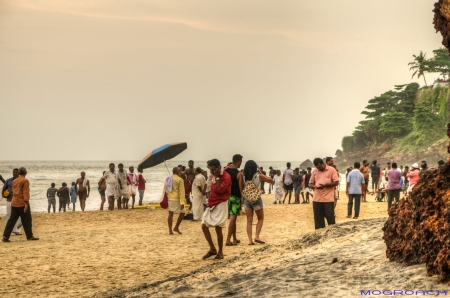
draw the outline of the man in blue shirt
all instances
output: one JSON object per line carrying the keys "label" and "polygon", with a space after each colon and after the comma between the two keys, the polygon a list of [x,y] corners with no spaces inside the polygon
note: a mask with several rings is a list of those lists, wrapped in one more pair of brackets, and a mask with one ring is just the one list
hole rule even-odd
{"label": "man in blue shirt", "polygon": [[[19,176],[19,171],[17,168],[13,170],[13,177],[6,180],[6,181],[2,189],[2,195],[4,198],[4,194],[5,190],[9,190],[9,195],[5,198],[7,198],[6,208],[7,206],[7,212],[5,220],[6,224],[7,223],[10,217],[11,213],[11,202],[13,195],[12,186],[13,180]],[[16,235],[21,235],[20,230],[20,228],[22,225],[21,219],[19,218],[16,223],[16,224],[13,229],[12,233]]]}
{"label": "man in blue shirt", "polygon": [[354,169],[348,174],[347,179],[347,184],[346,193],[349,199],[348,204],[348,214],[347,218],[351,218],[353,206],[353,200],[355,200],[355,214],[354,219],[358,219],[360,210],[360,206],[362,190],[362,186],[365,182],[363,174],[359,170],[360,166],[360,162],[354,162]]}

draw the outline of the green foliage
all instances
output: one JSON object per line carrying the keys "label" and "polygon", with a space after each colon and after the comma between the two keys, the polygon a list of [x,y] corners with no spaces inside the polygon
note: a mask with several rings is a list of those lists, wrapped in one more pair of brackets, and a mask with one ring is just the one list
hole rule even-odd
{"label": "green foliage", "polygon": [[444,78],[445,79],[449,77],[450,71],[450,58],[448,50],[445,48],[439,48],[441,49],[433,50],[434,57],[430,59],[427,61],[428,67],[427,65],[428,70],[427,71],[431,72],[440,73]]}

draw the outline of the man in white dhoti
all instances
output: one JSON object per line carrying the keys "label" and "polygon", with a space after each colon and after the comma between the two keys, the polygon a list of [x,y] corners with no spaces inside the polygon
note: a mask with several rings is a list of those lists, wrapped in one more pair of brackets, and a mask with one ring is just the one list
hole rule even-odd
{"label": "man in white dhoti", "polygon": [[[216,256],[215,259],[223,259],[223,237],[222,230],[226,225],[228,214],[228,200],[231,195],[231,176],[225,171],[221,171],[221,166],[219,160],[215,159],[209,161],[208,165],[211,175],[215,175],[211,187],[211,192],[208,201],[208,205],[202,217],[202,229],[206,239],[210,247],[209,251],[203,256],[203,260],[212,256]],[[215,227],[218,243],[218,251],[215,247],[208,227]]]}
{"label": "man in white dhoti", "polygon": [[195,178],[193,182],[192,192],[193,196],[193,204],[192,208],[193,212],[193,220],[197,221],[202,220],[202,216],[204,211],[203,202],[203,198],[205,194],[206,196],[206,180],[202,173],[202,169],[198,166],[195,170]]}

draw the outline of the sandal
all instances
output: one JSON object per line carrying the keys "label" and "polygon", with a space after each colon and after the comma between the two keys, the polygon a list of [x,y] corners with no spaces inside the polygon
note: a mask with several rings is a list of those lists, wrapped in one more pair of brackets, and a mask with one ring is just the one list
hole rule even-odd
{"label": "sandal", "polygon": [[351,215],[350,215],[348,216],[347,217],[347,218],[351,218]]}
{"label": "sandal", "polygon": [[234,244],[236,245],[242,242],[238,239]]}
{"label": "sandal", "polygon": [[35,240],[39,240],[39,238],[33,237],[30,238],[26,240],[30,241]]}
{"label": "sandal", "polygon": [[223,259],[223,255],[217,254],[215,258],[213,259],[218,260],[219,260]]}
{"label": "sandal", "polygon": [[209,251],[208,250],[207,254],[206,254],[201,258],[204,260],[212,256],[218,255],[216,254],[218,253],[213,253]]}
{"label": "sandal", "polygon": [[2,242],[11,242],[9,239],[3,238],[2,237]]}
{"label": "sandal", "polygon": [[265,244],[265,242],[260,240],[256,240],[255,238],[255,242],[261,244]]}
{"label": "sandal", "polygon": [[255,243],[253,242],[251,243],[247,244],[249,245],[255,245]]}
{"label": "sandal", "polygon": [[238,245],[232,242],[229,243],[226,243],[225,246],[233,246]]}
{"label": "sandal", "polygon": [[353,219],[358,219],[358,217],[353,217]]}

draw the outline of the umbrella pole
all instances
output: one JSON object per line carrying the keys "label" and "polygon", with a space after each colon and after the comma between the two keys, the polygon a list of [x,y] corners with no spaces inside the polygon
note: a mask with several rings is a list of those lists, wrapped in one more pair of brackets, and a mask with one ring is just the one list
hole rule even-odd
{"label": "umbrella pole", "polygon": [[168,172],[168,173],[170,177],[170,172],[166,163],[165,159],[163,159],[164,162],[166,166],[166,168]]}

